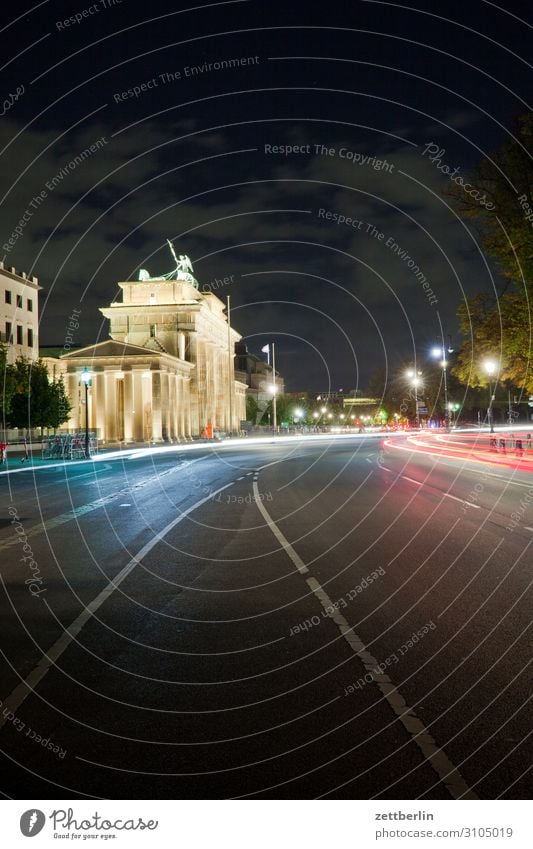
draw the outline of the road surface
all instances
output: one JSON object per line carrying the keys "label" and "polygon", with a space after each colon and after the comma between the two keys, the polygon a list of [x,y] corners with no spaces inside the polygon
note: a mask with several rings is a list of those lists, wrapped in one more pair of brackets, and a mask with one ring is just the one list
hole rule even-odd
{"label": "road surface", "polygon": [[381,435],[230,444],[106,459],[0,476],[3,505],[0,525],[2,654],[0,738],[3,795],[16,798],[402,798],[406,799],[527,798],[530,779],[531,597],[533,522],[533,477],[528,469],[418,452],[403,438],[385,445]]}

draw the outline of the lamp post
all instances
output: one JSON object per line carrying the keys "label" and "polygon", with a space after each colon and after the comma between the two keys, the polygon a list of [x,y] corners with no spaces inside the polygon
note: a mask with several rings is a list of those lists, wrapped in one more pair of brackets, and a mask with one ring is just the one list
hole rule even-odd
{"label": "lamp post", "polygon": [[293,412],[293,421],[295,425],[300,425],[305,415],[305,411],[301,408],[296,408]]}
{"label": "lamp post", "polygon": [[233,404],[234,382],[234,357],[232,356],[231,343],[231,308],[230,297],[228,294],[227,299],[227,333],[228,355],[228,404],[229,426],[229,434],[231,437],[233,430]]}
{"label": "lamp post", "polygon": [[492,387],[492,378],[496,373],[498,369],[497,363],[493,360],[487,359],[483,364],[483,368],[488,377],[489,393],[489,405],[487,409],[487,416],[491,434],[494,433],[493,410],[493,405],[495,385]]}
{"label": "lamp post", "polygon": [[277,386],[274,382],[269,388],[272,395],[272,420],[273,430],[276,431],[277,427],[277,409],[276,400]]}
{"label": "lamp post", "polygon": [[275,343],[272,343],[272,363],[273,385],[273,426],[274,432],[277,432],[277,401],[276,397],[277,389],[276,370],[275,363]]}
{"label": "lamp post", "polygon": [[88,389],[91,384],[91,373],[85,367],[81,374],[81,380],[85,387],[85,458],[90,460],[89,435],[89,424],[88,401]]}
{"label": "lamp post", "polygon": [[411,385],[414,389],[415,399],[415,411],[416,427],[420,427],[419,401],[418,392],[418,388],[422,383],[421,376],[420,378],[421,372],[411,369],[407,371],[406,375],[409,380]]}
{"label": "lamp post", "polygon": [[449,402],[448,407],[452,427],[455,423],[455,421],[457,412],[460,408],[460,404],[455,402]]}
{"label": "lamp post", "polygon": [[[444,405],[445,411],[445,427],[447,431],[449,428],[449,414],[448,397],[447,374],[447,369],[448,363],[446,359],[446,350],[443,346],[439,347],[437,346],[432,349],[431,354],[433,357],[441,359],[440,364],[443,370]],[[452,348],[448,348],[448,351],[451,352]]]}

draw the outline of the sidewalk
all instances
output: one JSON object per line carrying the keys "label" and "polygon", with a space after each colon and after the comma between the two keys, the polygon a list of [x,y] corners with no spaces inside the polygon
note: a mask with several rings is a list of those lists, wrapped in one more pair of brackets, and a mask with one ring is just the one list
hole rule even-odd
{"label": "sidewalk", "polygon": [[177,451],[187,450],[220,444],[222,440],[212,439],[193,439],[177,443],[158,443],[154,444],[140,443],[130,443],[126,445],[115,444],[103,447],[88,460],[84,458],[77,459],[59,458],[43,458],[41,443],[34,443],[28,446],[28,459],[25,459],[24,447],[20,444],[8,445],[6,462],[0,464],[0,475],[31,469],[36,469],[66,467],[83,463],[95,463],[105,461],[106,457],[115,459],[122,456],[127,457],[132,454],[137,454],[141,456],[145,453],[169,453]]}

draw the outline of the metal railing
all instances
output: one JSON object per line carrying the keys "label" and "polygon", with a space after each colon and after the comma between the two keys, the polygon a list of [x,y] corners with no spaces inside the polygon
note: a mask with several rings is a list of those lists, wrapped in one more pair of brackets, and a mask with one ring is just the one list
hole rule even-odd
{"label": "metal railing", "polygon": [[[58,435],[43,438],[42,447],[42,459],[83,459],[85,456],[85,432],[79,432],[71,434],[56,434]],[[98,453],[98,445],[96,434],[92,432],[89,435],[89,451],[90,457]]]}

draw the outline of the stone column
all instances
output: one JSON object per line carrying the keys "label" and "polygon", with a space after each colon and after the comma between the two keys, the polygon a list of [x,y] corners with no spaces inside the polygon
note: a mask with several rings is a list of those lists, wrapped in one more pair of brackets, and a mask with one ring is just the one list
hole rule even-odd
{"label": "stone column", "polygon": [[[143,415],[142,419],[143,427],[143,440],[148,442],[154,440],[154,418],[153,395],[153,383],[154,373],[150,371],[148,372],[143,372],[141,384],[142,390],[142,405]],[[157,406],[155,413],[156,426],[160,421],[160,410],[159,406],[160,398],[158,395]]]}
{"label": "stone column", "polygon": [[200,422],[200,418],[204,416],[204,405],[203,401],[205,390],[205,366],[203,346],[198,340],[198,336],[196,332],[189,333],[189,355],[190,361],[195,367],[191,378],[190,387],[190,402],[187,406],[189,413],[188,415],[189,423],[187,427],[188,432],[187,435],[191,435],[191,430],[195,435],[200,433],[200,425],[203,428],[207,422]]}
{"label": "stone column", "polygon": [[187,378],[182,378],[182,390],[184,425],[185,432],[188,437],[193,436],[193,428],[194,424],[193,419],[193,398],[191,394],[191,381]]}
{"label": "stone column", "polygon": [[66,387],[71,406],[71,411],[69,421],[66,423],[68,428],[75,431],[78,431],[80,427],[80,404],[79,381],[78,373],[71,373],[67,375]]}
{"label": "stone column", "polygon": [[152,441],[158,442],[162,441],[162,376],[161,372],[152,372],[152,382],[151,399],[147,392],[145,404],[151,402],[152,420],[152,433],[151,435]]}
{"label": "stone column", "polygon": [[228,401],[226,389],[226,382],[225,377],[226,371],[224,368],[224,352],[217,348],[216,353],[217,385],[216,402],[216,414],[220,430],[228,431],[228,424],[227,411]]}
{"label": "stone column", "polygon": [[215,346],[211,343],[207,343],[207,362],[208,372],[207,395],[207,420],[211,422],[214,429],[217,425],[217,414],[216,406],[218,385],[216,368],[217,364],[215,354]]}
{"label": "stone column", "polygon": [[185,433],[183,423],[183,412],[182,389],[182,379],[180,375],[176,374],[175,377],[175,416],[177,436],[180,438],[184,438],[186,434]]}
{"label": "stone column", "polygon": [[188,403],[187,390],[187,382],[183,376],[179,376],[179,417],[181,434],[185,437],[190,437],[192,432],[191,429],[191,415],[190,404]]}
{"label": "stone column", "polygon": [[134,438],[133,415],[134,406],[133,401],[133,377],[131,371],[125,371],[124,376],[124,442],[132,442]]}
{"label": "stone column", "polygon": [[116,377],[114,372],[107,371],[104,375],[105,381],[105,419],[106,439],[109,443],[117,441],[117,392]]}
{"label": "stone column", "polygon": [[115,392],[117,413],[116,420],[116,433],[117,441],[123,442],[125,437],[124,430],[124,377],[120,377],[115,380]]}
{"label": "stone column", "polygon": [[169,409],[170,405],[170,398],[169,373],[165,371],[160,373],[161,377],[161,405],[162,427],[162,436],[163,440],[170,440],[171,436],[171,432],[170,413]]}
{"label": "stone column", "polygon": [[96,433],[98,440],[107,441],[106,428],[106,406],[107,402],[106,395],[105,375],[102,371],[92,375],[92,396],[93,408],[91,418],[92,423],[91,428],[96,429]]}
{"label": "stone column", "polygon": [[180,331],[178,334],[178,356],[180,360],[185,360],[186,345],[185,346],[186,341],[184,333]]}
{"label": "stone column", "polygon": [[169,416],[168,414],[169,422],[169,435],[172,439],[176,439],[178,436],[177,421],[176,396],[176,375],[173,373],[168,373],[168,398]]}
{"label": "stone column", "polygon": [[230,429],[235,432],[238,432],[239,428],[239,422],[237,408],[237,401],[235,389],[235,381],[234,368],[233,366],[234,360],[228,358],[228,363],[225,370],[227,377],[227,393],[228,399],[227,403],[228,409],[228,421],[229,419],[229,396],[231,393],[231,406],[232,420],[230,423]]}
{"label": "stone column", "polygon": [[132,437],[135,442],[144,442],[144,409],[143,390],[142,386],[143,380],[142,371],[138,370],[132,370],[132,377],[133,389],[132,398],[133,406],[132,410],[133,418],[133,428]]}

